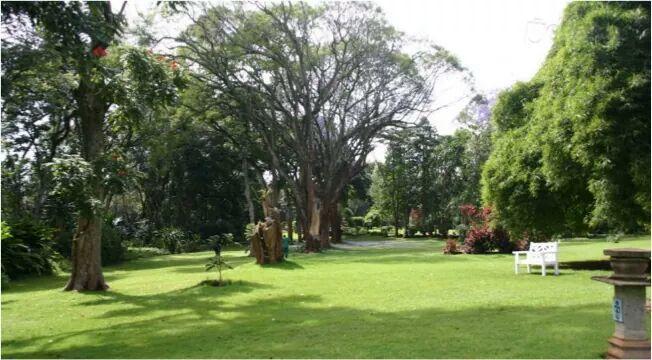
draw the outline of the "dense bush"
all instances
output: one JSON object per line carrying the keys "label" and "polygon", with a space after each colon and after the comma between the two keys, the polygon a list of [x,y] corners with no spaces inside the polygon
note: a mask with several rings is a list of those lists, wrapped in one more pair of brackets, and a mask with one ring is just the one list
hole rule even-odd
{"label": "dense bush", "polygon": [[480,254],[488,252],[493,249],[493,234],[491,230],[488,226],[484,225],[474,226],[468,231],[464,244],[465,252],[467,253]]}
{"label": "dense bush", "polygon": [[380,212],[376,209],[372,209],[365,215],[364,220],[365,226],[369,228],[382,226],[381,225],[382,221],[382,218]]}
{"label": "dense bush", "polygon": [[57,254],[52,248],[53,243],[52,236],[52,230],[39,222],[30,218],[15,219],[9,223],[1,222],[2,232],[2,239],[1,266],[2,272],[5,276],[12,279],[22,275],[35,274],[39,275],[52,273],[54,269]]}
{"label": "dense bush", "polygon": [[472,205],[463,205],[459,208],[467,228],[466,235],[464,241],[464,252],[468,253],[479,254],[495,251],[502,253],[508,253],[514,250],[516,246],[514,242],[510,240],[509,234],[502,228],[494,226],[491,221],[492,210],[490,207],[478,208]]}
{"label": "dense bush", "polygon": [[170,253],[179,253],[203,251],[211,250],[215,242],[219,240],[221,244],[226,245],[233,244],[235,241],[235,235],[231,233],[227,233],[218,235],[213,235],[209,237],[202,239],[199,234],[194,234],[172,227],[167,227],[155,232],[155,239],[153,243],[156,247],[167,250]]}
{"label": "dense bush", "polygon": [[360,216],[352,216],[350,219],[351,223],[349,225],[352,227],[361,227],[365,226],[365,218]]}
{"label": "dense bush", "polygon": [[506,230],[500,227],[496,227],[491,231],[493,232],[492,245],[498,252],[503,253],[510,253],[516,250],[516,242],[510,240],[509,235]]}
{"label": "dense bush", "polygon": [[112,219],[106,218],[102,227],[101,254],[102,265],[107,265],[119,263],[125,259],[125,255],[127,251],[126,240],[123,233],[119,229],[114,226]]}
{"label": "dense bush", "polygon": [[184,252],[187,235],[184,231],[173,227],[166,227],[156,232],[155,236],[156,238],[154,243],[156,247],[166,250],[171,253],[179,253]]}
{"label": "dense bush", "polygon": [[151,257],[164,255],[168,255],[170,253],[166,250],[153,247],[129,247],[125,255],[125,260],[132,260]]}

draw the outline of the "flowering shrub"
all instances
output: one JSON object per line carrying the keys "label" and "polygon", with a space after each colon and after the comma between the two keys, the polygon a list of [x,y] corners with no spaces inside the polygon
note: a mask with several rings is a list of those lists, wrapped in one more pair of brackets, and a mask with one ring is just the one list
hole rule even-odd
{"label": "flowering shrub", "polygon": [[467,236],[464,242],[465,248],[465,252],[468,253],[480,254],[485,253],[489,251],[493,248],[493,232],[485,225],[478,226],[474,226],[468,231]]}
{"label": "flowering shrub", "polygon": [[508,253],[514,250],[515,244],[510,241],[508,233],[504,229],[493,227],[490,224],[492,209],[489,207],[478,208],[473,205],[466,204],[459,207],[464,222],[469,227],[464,242],[464,252],[468,253],[479,254],[485,253],[490,251],[497,250],[502,253]]}

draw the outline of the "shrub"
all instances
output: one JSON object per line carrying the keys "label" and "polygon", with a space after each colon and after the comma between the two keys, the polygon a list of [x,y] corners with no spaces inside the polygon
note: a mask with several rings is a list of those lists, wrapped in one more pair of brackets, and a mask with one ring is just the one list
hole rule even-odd
{"label": "shrub", "polygon": [[368,230],[364,227],[360,227],[357,231],[357,234],[360,235],[364,235],[368,234]]}
{"label": "shrub", "polygon": [[215,244],[219,244],[222,248],[236,244],[233,234],[229,233],[224,234],[214,235],[213,235],[207,238],[206,242],[207,242],[209,248],[212,250]]}
{"label": "shrub", "polygon": [[143,258],[147,258],[151,257],[164,255],[168,255],[170,253],[165,249],[161,249],[153,247],[129,247],[124,257],[126,261],[127,260],[133,260]]}
{"label": "shrub", "polygon": [[0,271],[0,283],[3,288],[5,288],[9,286],[10,279],[9,278],[4,272],[5,271]]}
{"label": "shrub", "polygon": [[365,226],[370,227],[368,228],[374,227],[378,227],[380,226],[382,222],[382,218],[379,211],[376,209],[372,209],[366,214],[365,219]]}
{"label": "shrub", "polygon": [[443,253],[446,254],[458,254],[461,252],[458,246],[458,244],[456,240],[450,239],[448,240],[447,240],[445,245],[443,249]]}
{"label": "shrub", "polygon": [[458,232],[464,232],[463,228],[467,228],[464,243],[464,251],[467,253],[482,254],[490,251],[497,250],[502,253],[508,253],[514,250],[515,244],[511,241],[507,232],[501,228],[495,228],[491,226],[491,216],[492,210],[490,207],[478,208],[472,205],[462,205],[460,209],[465,225],[458,226]]}
{"label": "shrub", "polygon": [[189,234],[184,237],[184,241],[182,241],[179,250],[178,248],[178,253],[193,252],[208,250],[211,248],[208,238],[204,240],[202,240],[199,234]]}
{"label": "shrub", "polygon": [[361,227],[365,226],[365,221],[364,217],[358,216],[353,216],[350,218],[351,222],[350,225],[353,227]]}
{"label": "shrub", "polygon": [[497,227],[493,229],[492,244],[493,248],[497,249],[499,253],[510,253],[515,250],[515,243],[511,241],[508,233],[502,228]]}
{"label": "shrub", "polygon": [[147,219],[144,219],[135,223],[134,231],[133,235],[134,243],[135,244],[141,247],[154,244],[156,236],[156,231],[155,233],[154,228],[151,224]]}
{"label": "shrub", "polygon": [[127,251],[126,240],[120,231],[114,227],[112,219],[106,218],[102,228],[101,255],[102,265],[116,264],[124,260]]}
{"label": "shrub", "polygon": [[474,226],[468,231],[467,236],[464,242],[465,250],[466,253],[480,254],[485,253],[491,250],[493,246],[492,241],[493,235],[489,227],[485,225],[486,226]]}
{"label": "shrub", "polygon": [[467,233],[470,227],[464,224],[458,224],[455,229],[449,230],[448,233],[449,237],[450,235],[457,236],[462,242],[466,237]]}
{"label": "shrub", "polygon": [[185,249],[186,235],[183,231],[177,228],[171,227],[166,227],[156,232],[155,246],[162,249],[166,249],[170,253],[181,253]]}
{"label": "shrub", "polygon": [[53,272],[57,257],[56,253],[52,248],[53,243],[52,236],[53,231],[36,220],[29,218],[22,218],[10,223],[0,222],[2,236],[1,241],[2,250],[1,253],[1,269],[3,274],[7,277],[12,279],[22,275],[35,274],[41,275],[45,274],[49,274]]}

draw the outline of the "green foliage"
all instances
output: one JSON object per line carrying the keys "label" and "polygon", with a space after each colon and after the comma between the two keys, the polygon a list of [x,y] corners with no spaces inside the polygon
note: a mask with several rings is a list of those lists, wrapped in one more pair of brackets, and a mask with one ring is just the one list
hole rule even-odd
{"label": "green foliage", "polygon": [[91,164],[78,155],[68,155],[60,158],[56,158],[50,163],[46,164],[50,169],[54,185],[51,192],[51,196],[56,197],[59,201],[71,203],[75,208],[82,212],[91,213],[96,211],[102,204],[101,200],[96,198],[93,193],[91,186],[94,182],[95,173]]}
{"label": "green foliage", "polygon": [[571,231],[577,233],[591,229],[632,231],[649,228],[650,212],[650,6],[644,3],[578,3],[568,5],[562,23],[556,33],[554,44],[543,66],[531,82],[518,84],[500,96],[494,112],[493,121],[498,130],[494,138],[494,148],[483,174],[483,199],[498,210],[500,220],[511,232],[549,235]]}
{"label": "green foliage", "polygon": [[165,249],[163,249],[152,247],[129,247],[125,255],[125,260],[133,260],[158,256],[167,255],[171,254]]}
{"label": "green foliage", "polygon": [[382,218],[379,211],[376,208],[372,209],[366,214],[364,218],[364,225],[370,228],[373,227],[377,227],[381,226],[382,220]]}
{"label": "green foliage", "polygon": [[184,252],[186,245],[188,241],[188,235],[183,231],[177,228],[171,227],[166,227],[156,232],[156,240],[155,245],[159,248],[164,249],[173,254],[176,253],[180,253]]}
{"label": "green foliage", "polygon": [[[136,158],[143,175],[137,178],[139,187],[144,188],[145,196],[142,212],[152,228],[157,229],[170,226],[198,234],[203,238],[218,234],[232,233],[241,242],[244,237],[244,230],[247,220],[243,195],[241,152],[242,145],[235,143],[231,143],[232,139],[222,131],[217,131],[209,123],[217,119],[208,119],[211,115],[205,112],[193,113],[180,109],[170,113],[161,113],[142,127],[140,132]],[[194,98],[196,87],[182,93],[182,99],[189,108],[199,108],[210,100],[203,98]],[[219,124],[230,129],[231,124]]]}
{"label": "green foliage", "polygon": [[127,247],[126,240],[119,231],[119,230],[114,227],[112,219],[106,218],[102,227],[101,257],[102,265],[104,266],[118,263],[124,260],[127,252]]}
{"label": "green foliage", "polygon": [[205,266],[205,270],[208,271],[215,269],[218,272],[219,276],[219,283],[223,282],[222,272],[224,268],[229,269],[233,269],[233,267],[225,261],[224,260],[221,255],[217,255],[213,257],[212,257],[210,261]]}
{"label": "green foliage", "polygon": [[[425,118],[414,128],[401,130],[391,134],[384,164],[374,164],[370,193],[374,203],[370,214],[379,214],[383,223],[391,223],[397,227],[411,227],[409,233],[432,233],[436,228],[443,232],[453,227],[459,220],[458,207],[465,203],[480,203],[480,173],[490,148],[490,127],[487,123],[489,101],[483,97],[475,100],[460,116],[466,128],[458,130],[453,136],[442,136],[437,134]],[[411,225],[409,215],[415,209],[419,209],[419,221]]]}
{"label": "green foliage", "polygon": [[350,225],[354,227],[361,227],[365,226],[365,218],[361,216],[354,216],[352,217],[351,218],[351,223]]}
{"label": "green foliage", "polygon": [[13,279],[22,276],[33,274],[41,275],[52,273],[54,269],[57,255],[52,249],[52,229],[51,229],[36,221],[29,218],[23,218],[19,219],[13,219],[10,223],[3,221],[0,224],[2,228],[2,252],[1,256],[2,274],[7,277]]}

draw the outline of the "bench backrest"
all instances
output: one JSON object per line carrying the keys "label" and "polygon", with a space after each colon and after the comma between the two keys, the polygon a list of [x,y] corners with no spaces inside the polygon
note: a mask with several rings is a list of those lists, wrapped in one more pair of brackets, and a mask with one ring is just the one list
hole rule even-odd
{"label": "bench backrest", "polygon": [[527,255],[528,260],[540,260],[543,255],[545,261],[556,261],[556,254],[558,251],[558,242],[547,242],[539,243],[531,242]]}

